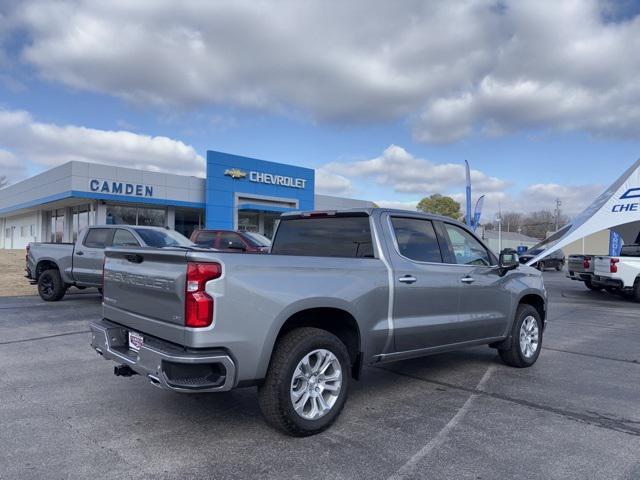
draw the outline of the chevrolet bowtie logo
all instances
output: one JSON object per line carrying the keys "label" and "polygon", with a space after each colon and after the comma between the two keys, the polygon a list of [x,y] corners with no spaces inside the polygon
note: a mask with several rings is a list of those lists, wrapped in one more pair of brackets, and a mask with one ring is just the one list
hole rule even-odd
{"label": "chevrolet bowtie logo", "polygon": [[239,169],[235,168],[233,169],[229,169],[225,170],[224,175],[232,177],[234,179],[239,179],[247,177],[247,173]]}

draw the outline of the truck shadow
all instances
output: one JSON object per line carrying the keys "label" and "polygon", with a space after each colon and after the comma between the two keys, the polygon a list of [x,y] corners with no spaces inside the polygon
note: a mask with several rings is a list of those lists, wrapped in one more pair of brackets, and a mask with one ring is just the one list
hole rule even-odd
{"label": "truck shadow", "polygon": [[[493,349],[483,348],[435,355],[427,357],[390,363],[383,366],[364,367],[360,381],[351,381],[347,408],[357,415],[366,415],[373,405],[378,405],[379,410],[388,411],[389,405],[403,404],[400,399],[408,396],[419,397],[424,400],[424,408],[429,408],[428,391],[425,397],[425,388],[440,391],[449,390],[443,383],[464,388],[474,388],[489,366],[500,362]],[[257,399],[257,387],[250,387],[217,394],[179,394],[164,392],[157,401],[163,404],[156,407],[164,410],[168,416],[189,423],[194,423],[213,432],[229,428],[239,428],[262,429],[267,427],[260,414]]]}

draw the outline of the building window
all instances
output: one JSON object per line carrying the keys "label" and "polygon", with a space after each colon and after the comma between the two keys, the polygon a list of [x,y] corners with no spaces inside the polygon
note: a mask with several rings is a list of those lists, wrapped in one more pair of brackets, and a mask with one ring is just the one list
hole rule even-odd
{"label": "building window", "polygon": [[107,205],[106,222],[108,224],[112,224],[137,225],[137,209],[134,207],[121,206],[113,205]]}
{"label": "building window", "polygon": [[22,225],[20,228],[20,236],[21,238],[26,236],[26,226]]}
{"label": "building window", "polygon": [[241,231],[254,232],[258,232],[259,230],[258,214],[251,212],[239,212],[238,217],[238,230]]}
{"label": "building window", "polygon": [[175,214],[175,230],[187,237],[190,238],[194,230],[201,228],[201,213],[197,210],[188,210],[176,209]]}
{"label": "building window", "polygon": [[5,231],[5,238],[11,238],[11,228],[6,228]]}
{"label": "building window", "polygon": [[90,210],[89,205],[82,205],[73,208],[73,241],[75,242],[77,239],[80,231],[88,226],[90,222],[89,221]]}
{"label": "building window", "polygon": [[36,225],[32,224],[30,226],[30,236],[33,237],[35,236],[35,226]]}
{"label": "building window", "polygon": [[138,208],[138,214],[137,225],[148,226],[159,226],[161,227],[166,225],[166,209],[140,208]]}
{"label": "building window", "polygon": [[57,210],[51,210],[51,236],[50,241],[54,243],[63,243],[64,221],[64,209],[59,209]]}
{"label": "building window", "polygon": [[106,224],[113,224],[138,225],[151,226],[166,226],[166,209],[160,209],[114,205],[108,205],[106,215]]}

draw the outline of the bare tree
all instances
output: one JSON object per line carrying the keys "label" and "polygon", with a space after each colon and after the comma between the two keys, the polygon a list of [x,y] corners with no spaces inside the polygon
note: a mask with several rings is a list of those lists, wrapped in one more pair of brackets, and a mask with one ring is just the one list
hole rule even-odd
{"label": "bare tree", "polygon": [[506,232],[518,232],[522,222],[523,215],[518,212],[504,212],[501,216],[502,222],[502,226]]}
{"label": "bare tree", "polygon": [[[503,232],[517,232],[535,238],[542,239],[546,237],[549,232],[556,230],[556,225],[564,226],[569,220],[567,216],[561,214],[556,208],[556,211],[546,210],[542,210],[526,214],[517,212],[505,212],[501,215]],[[490,222],[484,226],[489,230],[494,230],[498,227]]]}

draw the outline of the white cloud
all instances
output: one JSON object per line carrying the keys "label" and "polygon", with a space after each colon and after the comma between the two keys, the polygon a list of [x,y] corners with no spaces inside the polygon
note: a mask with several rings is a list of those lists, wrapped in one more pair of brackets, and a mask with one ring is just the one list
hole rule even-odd
{"label": "white cloud", "polygon": [[342,196],[347,196],[353,194],[353,186],[351,180],[341,175],[332,172],[325,168],[320,168],[315,170],[315,187],[317,193]]}
{"label": "white cloud", "polygon": [[419,200],[411,201],[406,201],[384,200],[378,200],[374,202],[380,207],[385,208],[389,208],[403,210],[416,211],[417,203],[418,205]]}
{"label": "white cloud", "polygon": [[[372,159],[350,162],[334,162],[324,165],[323,170],[352,179],[372,179],[379,185],[392,187],[395,192],[419,194],[427,196],[433,193],[444,193],[465,185],[465,173],[464,166],[460,164],[438,164],[425,159],[417,158],[399,146],[391,145],[379,156]],[[503,190],[509,186],[509,182],[488,175],[478,170],[471,170],[472,183],[481,191],[498,191]]]}
{"label": "white cloud", "polygon": [[[529,186],[518,192],[513,193],[507,191],[486,193],[484,207],[483,221],[490,221],[494,219],[499,211],[506,212],[516,212],[529,213],[542,210],[553,211],[556,207],[556,199],[561,201],[561,212],[571,218],[583,210],[599,195],[604,191],[605,187],[597,184],[581,185],[535,184]],[[465,196],[462,192],[450,195],[464,206]],[[473,200],[478,199],[475,194]]]}
{"label": "white cloud", "polygon": [[15,155],[8,151],[0,149],[0,177],[5,177],[10,182],[14,179],[23,177],[26,173],[24,165]]}
{"label": "white cloud", "polygon": [[[35,121],[28,112],[0,110],[0,144],[10,156],[0,157],[0,165],[4,166],[19,159],[20,164],[29,161],[37,165],[49,168],[73,160],[121,166],[189,175],[203,175],[205,163],[203,158],[190,146],[176,140],[160,136],[153,137],[124,131],[108,131],[70,125],[63,126]],[[20,170],[9,171],[12,176],[20,176]]]}
{"label": "white cloud", "polygon": [[0,34],[0,43],[18,44],[20,57],[44,78],[78,89],[114,95],[135,103],[184,106],[220,104],[305,115],[325,121],[371,121],[402,118],[412,118],[415,138],[425,142],[453,142],[477,131],[492,135],[532,128],[588,131],[592,134],[639,138],[640,104],[640,17],[625,18],[616,11],[616,2],[591,0],[546,3],[538,0],[464,0],[459,2],[359,0],[328,4],[320,0],[242,1],[223,0],[214,2],[157,0],[153,2],[112,2],[27,0],[15,3],[0,19],[0,30],[17,33],[18,42],[11,42],[9,33]]}

